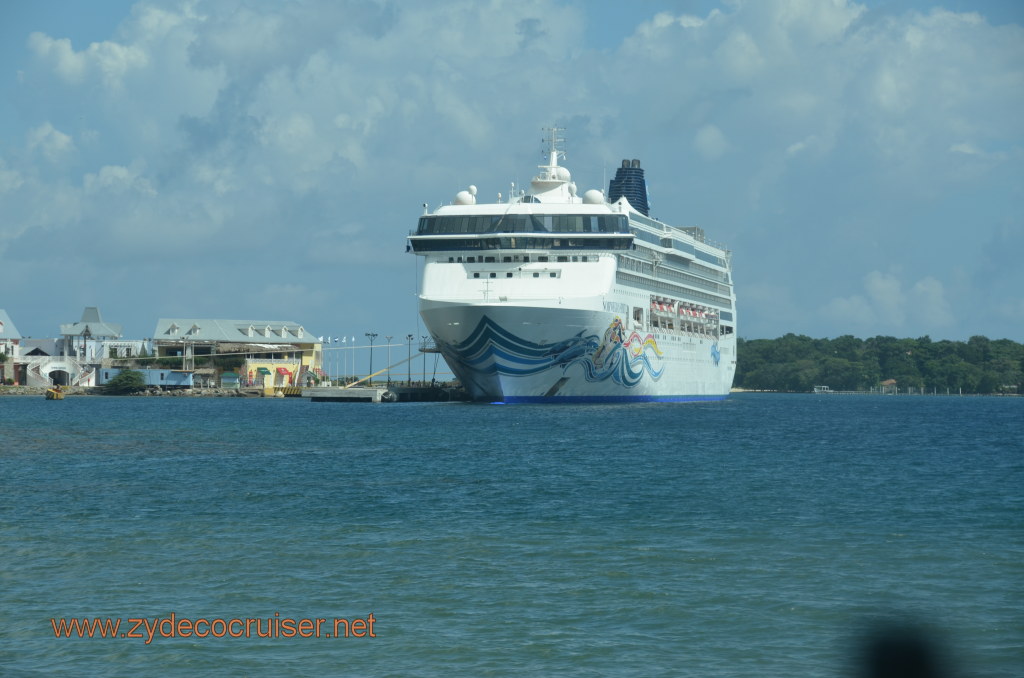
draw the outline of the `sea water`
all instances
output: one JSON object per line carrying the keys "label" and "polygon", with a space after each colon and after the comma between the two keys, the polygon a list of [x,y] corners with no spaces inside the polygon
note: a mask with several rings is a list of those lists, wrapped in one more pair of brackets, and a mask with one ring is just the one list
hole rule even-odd
{"label": "sea water", "polygon": [[[893,624],[912,629],[956,676],[1021,676],[1024,670],[1024,399],[740,394],[718,403],[621,405],[317,404],[301,399],[111,398],[0,397],[0,676],[309,676],[854,676],[872,629]],[[115,637],[58,637],[57,624],[72,619],[122,620]]]}

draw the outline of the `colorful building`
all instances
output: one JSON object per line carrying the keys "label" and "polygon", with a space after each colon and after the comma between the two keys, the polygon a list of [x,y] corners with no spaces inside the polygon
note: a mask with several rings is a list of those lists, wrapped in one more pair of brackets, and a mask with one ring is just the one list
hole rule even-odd
{"label": "colorful building", "polygon": [[194,370],[198,367],[214,367],[218,373],[237,372],[240,387],[264,387],[303,386],[314,382],[321,366],[321,341],[301,325],[292,321],[238,320],[183,318],[160,318],[153,335],[153,347],[156,358],[181,358],[183,370]]}

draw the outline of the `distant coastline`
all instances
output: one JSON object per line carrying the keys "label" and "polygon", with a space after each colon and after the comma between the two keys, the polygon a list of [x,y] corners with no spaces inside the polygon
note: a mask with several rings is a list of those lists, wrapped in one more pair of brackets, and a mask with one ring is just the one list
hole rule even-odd
{"label": "distant coastline", "polygon": [[1024,392],[1024,344],[1007,339],[991,340],[983,336],[974,336],[965,342],[943,340],[933,341],[926,336],[915,339],[884,336],[862,339],[848,335],[832,339],[815,339],[802,335],[788,334],[776,339],[739,340],[737,346],[737,370],[733,387],[747,391],[812,392],[818,390],[893,394],[1014,395]]}
{"label": "distant coastline", "polygon": [[[862,339],[848,335],[830,339],[816,339],[803,335],[788,334],[775,339],[737,339],[737,370],[731,393],[762,392],[810,393],[817,390],[830,393],[856,393],[954,395],[997,395],[1010,396],[1024,394],[1024,344],[1008,339],[991,340],[983,336],[974,336],[966,341],[932,340],[926,336],[915,339],[884,336]],[[195,388],[181,391],[150,389],[140,395],[211,397],[240,397],[248,394],[229,388]],[[9,385],[0,385],[0,396],[43,396],[46,387]],[[98,391],[78,386],[68,391],[69,395],[100,395]],[[138,364],[137,360],[122,359],[121,363],[130,369]],[[10,357],[0,354],[0,365]]]}

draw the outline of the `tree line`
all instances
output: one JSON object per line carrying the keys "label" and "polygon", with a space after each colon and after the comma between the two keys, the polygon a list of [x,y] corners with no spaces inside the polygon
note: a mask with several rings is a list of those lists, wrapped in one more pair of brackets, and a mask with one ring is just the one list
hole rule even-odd
{"label": "tree line", "polygon": [[933,341],[927,336],[915,339],[880,336],[864,339],[846,335],[833,339],[816,339],[791,333],[775,339],[738,340],[735,387],[748,389],[808,392],[816,385],[827,385],[833,390],[853,391],[878,389],[883,382],[893,380],[901,392],[911,388],[927,391],[979,394],[1020,393],[1024,372],[1024,345],[1008,339],[991,340],[983,336],[973,336],[966,342],[945,340]]}

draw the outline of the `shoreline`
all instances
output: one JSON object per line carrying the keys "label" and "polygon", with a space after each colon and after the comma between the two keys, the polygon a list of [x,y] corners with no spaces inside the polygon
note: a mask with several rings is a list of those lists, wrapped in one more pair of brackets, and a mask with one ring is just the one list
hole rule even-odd
{"label": "shoreline", "polygon": [[[158,387],[151,387],[139,392],[114,396],[141,397],[227,398],[245,398],[282,397],[275,395],[267,395],[255,389],[196,388],[188,389],[173,389],[163,390]],[[921,397],[992,397],[1007,398],[1022,397],[1021,394],[929,393],[910,393],[884,394],[868,392],[834,392],[826,393],[800,392],[760,389],[731,388],[729,394],[764,394],[817,395],[821,396],[838,395],[887,395]],[[0,397],[44,397],[47,390],[45,387],[15,386],[0,386]],[[64,387],[65,396],[105,397],[100,387]]]}
{"label": "shoreline", "polygon": [[[220,388],[198,389],[180,389],[162,390],[158,388],[148,388],[137,393],[125,394],[118,394],[130,397],[212,397],[233,398],[259,397],[261,396],[238,389],[224,389]],[[16,386],[0,386],[0,397],[8,396],[13,397],[43,397],[48,389],[44,387]],[[101,391],[101,387],[62,387],[66,397],[74,396],[101,397],[106,396]]]}

